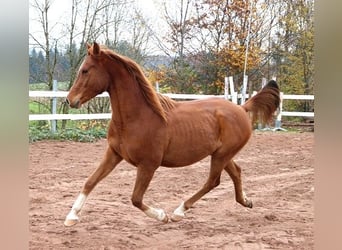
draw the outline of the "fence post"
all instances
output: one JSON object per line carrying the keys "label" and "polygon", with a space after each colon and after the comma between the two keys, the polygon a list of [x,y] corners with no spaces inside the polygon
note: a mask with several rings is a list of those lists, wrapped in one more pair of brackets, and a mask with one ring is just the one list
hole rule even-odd
{"label": "fence post", "polygon": [[[264,76],[262,79],[261,85],[261,89],[266,85],[267,81],[267,80]],[[262,130],[263,128],[262,124],[259,122],[258,123],[258,130]],[[257,92],[253,91],[253,95],[257,94],[255,93]]]}
{"label": "fence post", "polygon": [[224,89],[224,96],[225,100],[228,100],[229,99],[228,84],[229,86],[228,77],[225,77],[224,82],[225,82]]}
{"label": "fence post", "polygon": [[155,84],[156,92],[159,93],[159,82],[157,80]]}
{"label": "fence post", "polygon": [[266,85],[267,81],[266,78],[263,77],[262,79],[261,88],[262,88]]}
{"label": "fence post", "polygon": [[228,79],[229,81],[230,92],[232,96],[232,102],[236,104],[237,104],[237,92],[234,91],[234,87],[233,78],[231,75]]}
{"label": "fence post", "polygon": [[[52,102],[52,114],[56,114],[57,112],[57,98],[55,97],[53,97]],[[52,133],[56,133],[57,121],[58,120],[51,120],[51,131]],[[59,90],[58,89],[57,82],[57,80],[53,80],[53,86],[52,90],[55,91]]]}
{"label": "fence post", "polygon": [[272,130],[277,131],[287,131],[286,129],[282,128],[281,127],[282,110],[283,100],[283,92],[280,92],[280,101],[279,108],[275,123],[275,128]]}
{"label": "fence post", "polygon": [[248,80],[248,75],[244,75],[242,89],[241,105],[243,105],[245,103],[246,95],[247,86]]}

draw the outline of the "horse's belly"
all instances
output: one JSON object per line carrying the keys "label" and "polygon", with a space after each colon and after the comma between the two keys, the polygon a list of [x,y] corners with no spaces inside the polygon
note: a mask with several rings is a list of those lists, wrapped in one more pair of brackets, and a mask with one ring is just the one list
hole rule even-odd
{"label": "horse's belly", "polygon": [[174,116],[170,116],[168,130],[168,142],[166,150],[165,150],[162,162],[162,166],[173,167],[190,165],[213,153],[221,144],[219,136],[219,129],[216,117],[215,117],[214,112],[210,112],[201,107],[186,109],[186,105],[184,105],[183,109],[177,109]]}
{"label": "horse's belly", "polygon": [[219,142],[205,138],[208,140],[190,140],[186,141],[186,137],[178,141],[174,141],[170,143],[168,148],[164,154],[163,160],[161,165],[168,167],[179,167],[189,165],[194,163],[202,159],[211,154],[220,146]]}
{"label": "horse's belly", "polygon": [[163,158],[161,165],[161,166],[168,167],[181,167],[185,166],[190,165],[199,161],[209,155],[210,154],[195,155],[197,156],[192,155],[192,156],[188,154],[188,155],[181,156],[183,155],[179,155],[176,157],[169,158],[167,157]]}

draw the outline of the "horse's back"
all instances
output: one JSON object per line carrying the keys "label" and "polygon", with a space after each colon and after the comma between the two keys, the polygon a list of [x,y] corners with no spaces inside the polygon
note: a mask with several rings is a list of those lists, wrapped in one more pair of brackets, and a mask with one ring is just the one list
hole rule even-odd
{"label": "horse's back", "polygon": [[168,144],[163,160],[163,165],[168,166],[181,166],[191,164],[209,155],[218,150],[222,150],[224,152],[228,152],[231,147],[234,151],[241,148],[247,141],[251,132],[251,127],[250,122],[246,113],[241,107],[228,101],[217,98],[201,100],[181,102],[168,114],[168,124],[167,128]]}

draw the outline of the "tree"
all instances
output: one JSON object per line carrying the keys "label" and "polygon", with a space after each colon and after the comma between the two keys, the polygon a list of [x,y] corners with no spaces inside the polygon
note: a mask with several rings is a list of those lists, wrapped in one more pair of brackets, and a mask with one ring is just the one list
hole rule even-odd
{"label": "tree", "polygon": [[[256,38],[260,28],[257,12],[257,0],[246,1],[234,0],[203,0],[201,5],[197,5],[197,21],[198,25],[203,31],[207,38],[206,42],[207,46],[206,50],[214,55],[211,61],[214,70],[212,79],[216,79],[214,82],[206,83],[217,87],[216,93],[222,92],[224,84],[224,77],[228,75],[236,76],[237,83],[242,81],[247,43],[248,42],[249,48],[247,60],[247,72],[250,72],[259,65],[261,55],[260,47]],[[250,32],[250,39],[247,41],[248,32]]]}
{"label": "tree", "polygon": [[[104,22],[99,23],[97,22],[103,15],[103,13],[108,14],[109,8],[114,2],[111,0],[90,0],[86,1],[78,0],[72,0],[71,9],[70,23],[65,26],[68,34],[69,40],[67,47],[67,54],[69,61],[69,88],[71,87],[76,77],[77,71],[86,53],[86,44],[90,41],[96,41],[102,33],[103,29],[108,23]],[[93,102],[102,102],[97,105],[102,112],[108,111],[109,107],[108,100],[101,99]],[[66,103],[62,103],[62,113],[68,113],[69,107]],[[62,120],[62,128],[65,128],[67,120]],[[90,110],[93,105],[88,103],[88,110]],[[108,22],[109,22],[109,17],[105,16]],[[81,22],[78,22],[80,18]],[[79,47],[76,45],[79,44]]]}
{"label": "tree", "polygon": [[193,67],[187,59],[188,55],[191,54],[192,44],[192,39],[194,35],[192,31],[194,17],[193,6],[195,1],[191,0],[181,0],[177,6],[174,1],[173,3],[175,8],[168,5],[164,2],[164,18],[168,26],[169,32],[165,39],[166,42],[170,44],[169,50],[173,53],[172,57],[173,61],[170,68],[165,73],[165,79],[160,82],[174,91],[181,93],[185,92],[190,93],[196,92],[198,90],[196,86],[198,83],[197,74]]}
{"label": "tree", "polygon": [[[238,83],[242,80],[246,52],[248,31],[250,32],[249,49],[247,64],[247,68],[252,75],[258,67],[261,60],[260,40],[258,38],[258,34],[261,27],[261,22],[258,18],[257,7],[258,0],[245,1],[235,0],[202,0],[200,3],[188,0],[189,1],[181,1],[177,9],[178,16],[171,16],[165,7],[165,18],[169,26],[170,34],[167,40],[171,43],[173,49],[176,54],[173,67],[170,71],[175,73],[171,76],[175,81],[193,81],[194,84],[201,85],[200,90],[209,94],[218,94],[222,93],[224,86],[224,78],[227,74],[236,76]],[[251,18],[251,25],[248,24]],[[186,86],[186,82],[181,82]]]}
{"label": "tree", "polygon": [[[30,0],[31,5],[37,13],[38,19],[39,24],[41,25],[44,37],[44,40],[42,41],[38,38],[37,38],[35,34],[29,33],[29,35],[35,43],[34,45],[41,49],[45,54],[45,71],[47,84],[49,90],[52,90],[54,72],[57,61],[57,51],[58,39],[52,38],[51,34],[51,30],[49,20],[49,12],[51,5],[51,1],[49,0],[40,1],[36,0]],[[52,51],[56,52],[52,55],[51,53]]]}
{"label": "tree", "polygon": [[30,71],[29,79],[29,83],[44,82],[46,81],[46,78],[44,73],[45,71],[45,66],[44,68],[45,62],[45,58],[41,50],[39,50],[38,54],[35,48],[33,48],[29,56],[29,73]]}
{"label": "tree", "polygon": [[[108,22],[104,25],[105,35],[105,45],[110,48],[115,50],[119,53],[129,57],[134,60],[139,64],[143,64],[147,53],[149,40],[152,35],[152,32],[148,24],[141,11],[135,7],[130,6],[131,2],[127,1],[123,1],[120,5],[116,3],[115,9],[110,11],[106,9],[106,13],[111,14],[109,13],[115,12],[112,18],[104,16],[105,20],[112,20],[112,22]],[[129,31],[129,36],[125,35],[123,31]],[[122,34],[119,37],[118,34]]]}
{"label": "tree", "polygon": [[[301,1],[288,0],[279,6],[279,11],[282,11],[277,28],[278,31],[274,47],[274,57],[279,81],[282,85],[282,90],[288,93],[308,94],[312,94],[314,85],[313,77],[314,73],[313,46],[313,36],[314,32],[313,27],[313,0],[299,0]],[[313,107],[311,102],[299,103],[289,102],[288,105],[297,110],[303,109],[310,112]]]}
{"label": "tree", "polygon": [[[57,24],[47,19],[51,4],[49,0],[29,0],[38,14],[36,21],[40,24],[43,37],[30,33],[30,37],[37,49],[30,56],[30,81],[52,81],[52,76],[67,80],[71,87],[86,52],[86,43],[95,41],[105,44],[110,48],[133,59],[143,66],[152,65],[145,60],[151,58],[148,44],[156,41],[158,46],[169,58],[163,60],[163,66],[154,65],[150,73],[151,79],[159,79],[160,87],[174,92],[222,94],[225,76],[234,76],[237,90],[242,84],[242,82],[247,44],[249,46],[246,69],[249,81],[249,93],[259,89],[262,77],[270,78],[276,76],[282,91],[289,93],[313,94],[313,0],[286,0],[282,1],[270,0],[206,0],[196,1],[192,0],[164,1],[161,10],[168,29],[166,34],[159,29],[155,31],[148,18],[135,5],[133,0],[70,0],[70,16],[60,21],[64,25],[63,35],[53,32]],[[99,103],[93,105],[101,111],[108,106]],[[45,73],[39,74],[39,65],[45,65]],[[311,109],[312,105],[305,104],[302,108]],[[63,112],[67,112],[67,105]],[[44,56],[42,61],[40,55]],[[89,106],[89,110],[94,108]]]}
{"label": "tree", "polygon": [[192,28],[191,16],[190,9],[192,2],[192,0],[181,0],[179,5],[177,7],[174,14],[171,14],[169,10],[172,9],[164,3],[164,17],[169,27],[170,32],[168,36],[164,38],[172,45],[172,49],[181,62],[184,58],[186,48],[185,44],[192,36],[190,32]]}

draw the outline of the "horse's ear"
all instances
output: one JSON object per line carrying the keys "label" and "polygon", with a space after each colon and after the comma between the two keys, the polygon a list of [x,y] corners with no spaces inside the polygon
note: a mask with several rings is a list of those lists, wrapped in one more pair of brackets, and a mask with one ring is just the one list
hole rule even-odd
{"label": "horse's ear", "polygon": [[93,48],[93,54],[95,55],[99,55],[100,53],[100,46],[95,42],[94,41]]}
{"label": "horse's ear", "polygon": [[91,47],[92,46],[88,43],[86,44],[87,46],[88,51]]}

